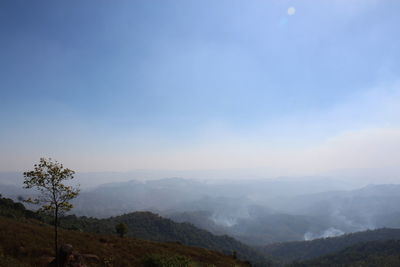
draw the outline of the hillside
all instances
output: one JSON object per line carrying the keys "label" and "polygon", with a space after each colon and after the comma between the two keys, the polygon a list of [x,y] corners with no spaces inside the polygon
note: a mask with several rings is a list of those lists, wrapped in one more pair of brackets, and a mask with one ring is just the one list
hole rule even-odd
{"label": "hillside", "polygon": [[229,255],[235,250],[239,258],[250,261],[254,264],[259,264],[264,266],[270,262],[261,254],[254,249],[226,235],[217,236],[205,230],[200,229],[189,223],[177,223],[169,219],[164,218],[156,214],[149,212],[135,212],[115,217],[111,217],[106,219],[101,219],[82,217],[78,217],[73,215],[67,216],[62,219],[61,224],[65,228],[81,230],[87,232],[104,233],[115,234],[115,225],[120,222],[126,223],[128,227],[128,231],[127,236],[148,240],[168,242],[177,242],[186,245],[200,247],[221,252]]}
{"label": "hillside", "polygon": [[318,258],[319,259],[305,261],[291,264],[287,267],[318,267],[322,266],[329,267],[340,267],[344,266],[349,267],[357,267],[361,266],[366,267],[374,267],[379,266],[392,267],[396,267],[400,266],[400,240],[390,240],[388,241],[373,241],[357,244],[347,248],[337,253]]}
{"label": "hillside", "polygon": [[[89,265],[92,266],[145,266],[143,263],[146,257],[150,255],[161,255],[161,257],[172,257],[184,259],[190,261],[192,265],[186,265],[189,266],[221,266],[246,266],[246,264],[235,260],[231,257],[220,253],[201,248],[190,247],[175,243],[165,243],[140,240],[135,238],[120,238],[116,236],[103,234],[85,233],[68,230],[61,230],[60,232],[62,241],[71,245],[82,254],[95,255],[98,260],[92,260]],[[23,264],[31,266],[41,266],[53,256],[53,230],[51,226],[32,220],[24,222],[20,222],[10,218],[0,217],[0,266],[2,261],[12,262],[13,266],[23,266]]]}
{"label": "hillside", "polygon": [[[79,231],[60,229],[60,240],[73,246],[80,253],[93,256],[92,262],[88,262],[90,266],[144,266],[145,259],[166,260],[182,263],[176,266],[246,266],[247,264],[224,254],[206,249],[187,246],[174,242],[165,242],[147,241],[130,237],[122,238],[109,234],[86,233]],[[53,227],[43,222],[50,218],[41,216],[25,208],[23,204],[14,202],[10,199],[0,197],[0,266],[43,266],[53,255]],[[191,265],[185,265],[188,261]]]}
{"label": "hillside", "polygon": [[[61,227],[67,230],[73,230],[77,233],[82,232],[86,232],[106,234],[115,234],[115,225],[121,222],[127,223],[129,231],[126,236],[153,241],[160,241],[189,246],[194,246],[217,251],[226,255],[231,255],[235,251],[237,254],[238,258],[249,260],[254,264],[264,266],[270,263],[260,253],[228,236],[216,236],[204,230],[199,229],[188,223],[176,223],[170,220],[149,212],[136,212],[116,217],[112,217],[107,219],[101,219],[82,217],[78,217],[74,215],[66,216],[61,219]],[[21,222],[31,224],[32,220],[38,224],[39,220],[41,225],[51,224],[51,217],[39,215],[25,208],[23,204],[17,203],[10,199],[0,197],[0,216],[12,218]]]}
{"label": "hillside", "polygon": [[283,261],[288,262],[296,260],[303,260],[315,258],[334,253],[356,244],[371,241],[400,240],[400,229],[391,229],[386,228],[382,229],[372,230],[344,235],[339,237],[335,237],[322,239],[318,239],[310,241],[301,241],[281,243],[266,246],[260,249],[265,254]]}

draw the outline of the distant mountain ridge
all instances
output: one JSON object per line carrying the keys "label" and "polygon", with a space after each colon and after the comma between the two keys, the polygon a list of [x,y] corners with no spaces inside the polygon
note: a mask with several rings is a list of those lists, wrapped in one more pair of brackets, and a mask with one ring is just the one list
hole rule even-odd
{"label": "distant mountain ridge", "polygon": [[[63,217],[61,223],[63,228],[78,231],[106,234],[115,234],[115,224],[123,222],[128,225],[128,236],[152,241],[165,242],[179,246],[179,244],[200,247],[217,251],[230,255],[236,252],[240,259],[252,261],[253,266],[282,266],[287,263],[297,267],[310,266],[359,266],[351,264],[365,263],[360,255],[367,257],[371,256],[370,262],[379,263],[397,262],[396,250],[399,246],[399,242],[390,242],[390,240],[400,240],[400,229],[391,229],[387,228],[354,233],[336,237],[317,239],[310,241],[300,241],[281,243],[258,247],[257,249],[247,246],[231,237],[224,235],[217,236],[196,227],[188,223],[178,223],[150,212],[134,212],[118,216],[101,219],[71,215]],[[0,216],[11,217],[25,223],[31,220],[39,220],[51,222],[51,218],[39,216],[35,213],[26,209],[21,203],[17,203],[9,199],[0,198]],[[390,191],[393,187],[389,186],[372,187],[361,190],[362,195],[368,194],[377,190],[381,193],[382,188],[388,187]],[[346,265],[334,265],[339,262]],[[390,264],[386,266],[398,266]],[[395,190],[392,195],[396,195]]]}
{"label": "distant mountain ridge", "polygon": [[361,243],[372,241],[400,240],[400,229],[393,229],[386,228],[382,229],[372,230],[348,234],[342,236],[312,240],[313,241],[300,241],[280,243],[268,245],[260,248],[260,251],[274,258],[287,262],[305,260],[311,259],[338,252],[348,247]]}
{"label": "distant mountain ridge", "polygon": [[287,265],[287,267],[322,267],[320,266],[329,267],[379,267],[383,266],[386,267],[396,267],[400,266],[400,240],[388,240],[384,241],[373,241],[358,243],[333,254],[320,257],[315,259],[302,261]]}
{"label": "distant mountain ridge", "polygon": [[[73,201],[75,214],[105,218],[135,211],[150,211],[172,219],[178,222],[188,222],[215,234],[226,234],[247,244],[260,246],[275,242],[307,240],[384,227],[393,228],[400,227],[400,206],[395,203],[400,203],[400,185],[371,185],[353,190],[339,190],[320,192],[323,188],[342,187],[346,186],[327,185],[333,181],[311,178],[300,181],[289,178],[282,178],[274,180],[240,181],[219,181],[209,182],[179,178],[167,178],[159,180],[118,182],[105,184],[89,190],[82,190],[81,194]],[[0,184],[0,189],[7,193],[7,196],[16,199],[20,196],[27,197],[30,193],[20,187]]]}

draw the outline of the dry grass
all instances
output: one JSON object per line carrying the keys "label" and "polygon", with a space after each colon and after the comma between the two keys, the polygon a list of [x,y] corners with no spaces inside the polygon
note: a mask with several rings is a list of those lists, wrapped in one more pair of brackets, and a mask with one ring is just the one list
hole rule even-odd
{"label": "dry grass", "polygon": [[[167,243],[147,241],[131,238],[120,238],[116,236],[100,234],[84,233],[76,231],[60,230],[60,238],[61,242],[71,244],[79,253],[86,254],[95,254],[100,258],[100,262],[88,264],[91,266],[142,266],[142,262],[145,257],[150,254],[163,255],[167,256],[180,255],[187,257],[193,262],[190,266],[230,266],[247,266],[246,264],[235,260],[233,258],[220,253],[201,248],[190,247],[174,243]],[[5,256],[11,256],[18,259],[23,263],[27,263],[32,266],[42,266],[45,259],[53,256],[53,227],[36,221],[24,222],[19,222],[8,218],[0,217],[0,248]]]}

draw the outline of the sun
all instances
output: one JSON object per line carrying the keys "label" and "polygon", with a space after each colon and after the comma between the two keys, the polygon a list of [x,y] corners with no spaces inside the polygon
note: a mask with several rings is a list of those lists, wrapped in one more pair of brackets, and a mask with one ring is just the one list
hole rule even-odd
{"label": "sun", "polygon": [[293,15],[297,12],[296,11],[295,7],[291,6],[293,7],[289,7],[287,11],[288,15],[292,16]]}

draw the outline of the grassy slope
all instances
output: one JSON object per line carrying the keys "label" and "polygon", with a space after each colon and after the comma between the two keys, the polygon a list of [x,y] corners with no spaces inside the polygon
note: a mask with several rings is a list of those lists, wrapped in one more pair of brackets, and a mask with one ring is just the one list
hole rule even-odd
{"label": "grassy slope", "polygon": [[[174,243],[165,243],[141,240],[133,238],[121,238],[111,235],[77,232],[79,231],[61,230],[61,238],[63,242],[71,244],[79,252],[85,254],[96,254],[100,259],[100,263],[93,266],[107,266],[106,263],[112,263],[112,266],[141,266],[142,259],[149,254],[172,255],[183,255],[190,258],[195,264],[192,266],[246,266],[245,264],[234,260],[233,258],[220,253],[201,248],[190,247]],[[22,263],[26,263],[33,266],[41,266],[46,257],[52,257],[53,237],[52,227],[34,220],[26,220],[23,222],[8,218],[0,217],[0,258],[10,257],[18,259]]]}

